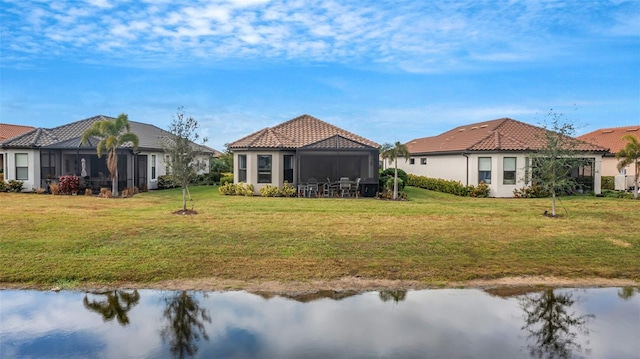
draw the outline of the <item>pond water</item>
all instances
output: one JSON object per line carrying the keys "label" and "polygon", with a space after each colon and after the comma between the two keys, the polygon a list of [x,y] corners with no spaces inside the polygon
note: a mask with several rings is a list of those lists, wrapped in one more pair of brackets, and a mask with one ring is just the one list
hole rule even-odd
{"label": "pond water", "polygon": [[0,291],[0,358],[379,358],[640,358],[640,295],[637,288],[564,289],[529,291],[452,289],[355,293],[330,291],[297,296],[280,296],[269,294],[254,294],[240,291],[218,292],[123,290],[94,293],[71,291],[54,292],[6,290]]}

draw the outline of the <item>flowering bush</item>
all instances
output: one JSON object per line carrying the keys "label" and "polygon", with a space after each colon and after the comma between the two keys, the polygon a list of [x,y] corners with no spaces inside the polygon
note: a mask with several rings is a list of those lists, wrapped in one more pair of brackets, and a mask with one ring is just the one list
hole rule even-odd
{"label": "flowering bush", "polygon": [[59,176],[59,190],[61,194],[76,194],[80,187],[80,177],[72,175],[66,176]]}

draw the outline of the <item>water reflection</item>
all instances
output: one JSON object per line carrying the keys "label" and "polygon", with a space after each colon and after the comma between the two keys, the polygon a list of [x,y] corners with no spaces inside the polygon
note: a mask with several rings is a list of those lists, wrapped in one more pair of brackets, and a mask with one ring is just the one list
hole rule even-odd
{"label": "water reflection", "polygon": [[378,292],[379,297],[383,302],[387,302],[393,300],[393,302],[397,303],[405,300],[407,294],[407,290],[382,290]]}
{"label": "water reflection", "polygon": [[640,292],[640,288],[633,287],[627,286],[629,287],[624,287],[619,290],[618,292],[618,296],[624,300],[628,300],[632,298],[636,293]]}
{"label": "water reflection", "polygon": [[529,289],[492,290],[490,294],[477,290],[386,291],[362,293],[331,291],[294,295],[252,294],[244,292],[134,291],[115,291],[98,293],[17,291],[0,291],[0,353],[2,358],[319,358],[524,358],[640,358],[640,297],[636,288],[570,289]]}
{"label": "water reflection", "polygon": [[170,295],[165,298],[165,308],[163,314],[166,321],[161,331],[161,335],[164,340],[169,342],[169,347],[172,354],[177,358],[183,358],[197,355],[198,349],[197,342],[202,338],[209,341],[204,322],[211,323],[211,319],[207,309],[201,308],[197,299],[185,291],[179,291]]}
{"label": "water reflection", "polygon": [[[137,290],[131,292],[120,290],[113,290],[115,291],[97,292],[92,292],[85,294],[83,301],[84,307],[94,312],[101,314],[103,319],[105,322],[110,321],[116,318],[118,323],[124,326],[129,325],[129,318],[127,314],[140,300],[140,296]],[[102,300],[89,300],[90,295],[97,297],[106,297]]]}
{"label": "water reflection", "polygon": [[[589,332],[588,325],[589,320],[594,319],[596,315],[590,314],[579,315],[570,308],[576,303],[571,292],[557,293],[550,289],[539,293],[520,297],[519,301],[523,311],[525,324],[522,329],[529,333],[528,339],[532,340],[528,346],[531,356],[540,359],[545,358],[552,359],[556,358],[567,359],[582,353],[582,346],[578,341],[579,335],[588,343],[588,336]],[[586,353],[590,352],[587,348]]]}

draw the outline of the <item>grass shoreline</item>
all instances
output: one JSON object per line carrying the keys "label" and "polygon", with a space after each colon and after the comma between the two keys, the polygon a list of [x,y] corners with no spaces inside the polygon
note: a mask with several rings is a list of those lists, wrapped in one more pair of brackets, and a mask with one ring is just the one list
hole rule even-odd
{"label": "grass shoreline", "polygon": [[104,199],[95,197],[0,193],[0,216],[3,226],[0,236],[0,287],[27,287],[45,289],[57,286],[84,288],[124,286],[152,288],[199,284],[202,289],[245,289],[266,285],[309,289],[332,286],[340,289],[349,278],[354,289],[375,289],[376,283],[412,288],[472,286],[474,282],[498,283],[505,278],[555,278],[564,283],[586,284],[602,280],[626,285],[640,282],[640,202],[631,200],[588,197],[565,197],[560,201],[562,218],[549,218],[541,215],[550,205],[550,199],[522,199],[464,198],[408,187],[409,201],[382,201],[370,199],[325,199],[234,197],[220,195],[215,187],[193,187],[191,191],[198,215],[184,216],[170,214],[181,207],[181,193],[177,190],[153,191],[125,199]]}

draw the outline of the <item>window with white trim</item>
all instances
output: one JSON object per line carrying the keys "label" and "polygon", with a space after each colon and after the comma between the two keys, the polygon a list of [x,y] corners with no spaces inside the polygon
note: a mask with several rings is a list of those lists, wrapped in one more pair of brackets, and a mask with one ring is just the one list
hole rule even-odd
{"label": "window with white trim", "polygon": [[479,157],[478,160],[478,183],[483,182],[487,184],[491,184],[491,157]]}
{"label": "window with white trim", "polygon": [[28,154],[26,153],[16,153],[15,156],[15,168],[16,180],[28,180]]}
{"label": "window with white trim", "polygon": [[410,158],[409,160],[409,164],[412,165],[416,164],[415,163],[415,159],[414,158]]}
{"label": "window with white trim", "polygon": [[272,183],[272,155],[257,155],[258,163],[258,183]]}
{"label": "window with white trim", "polygon": [[245,155],[238,155],[238,182],[241,182],[246,183],[247,179],[247,156]]}
{"label": "window with white trim", "polygon": [[151,155],[151,180],[156,179],[156,155]]}
{"label": "window with white trim", "polygon": [[427,165],[427,158],[424,158],[424,157],[420,159],[421,161],[421,165]]}
{"label": "window with white trim", "polygon": [[503,157],[503,185],[511,185],[516,184],[516,157]]}

